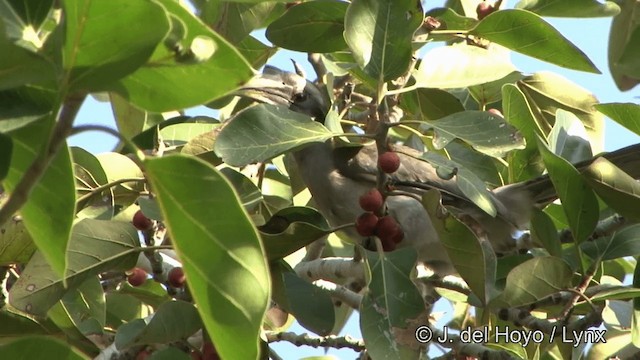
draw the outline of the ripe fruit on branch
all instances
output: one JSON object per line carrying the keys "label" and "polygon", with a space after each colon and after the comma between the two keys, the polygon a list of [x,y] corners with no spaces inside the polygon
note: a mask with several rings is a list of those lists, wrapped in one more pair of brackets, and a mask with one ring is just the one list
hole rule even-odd
{"label": "ripe fruit on branch", "polygon": [[487,16],[495,11],[496,9],[493,5],[485,1],[483,1],[478,4],[476,11],[478,20],[481,20]]}
{"label": "ripe fruit on branch", "polygon": [[169,271],[168,276],[168,283],[173,287],[179,288],[184,286],[186,279],[184,272],[182,267],[174,267]]}
{"label": "ripe fruit on branch", "polygon": [[396,221],[392,216],[382,216],[379,220],[376,226],[375,233],[379,237],[383,244],[386,243],[393,243],[395,248],[396,241],[395,237],[398,236],[398,232],[402,231],[400,227]]}
{"label": "ripe fruit on branch", "polygon": [[151,229],[153,225],[153,222],[143,214],[141,210],[138,210],[134,215],[132,221],[133,224],[135,228],[139,230],[144,231]]}
{"label": "ripe fruit on branch", "polygon": [[359,198],[359,203],[361,208],[366,211],[372,211],[370,212],[376,211],[382,207],[384,200],[381,194],[377,188],[373,188]]}
{"label": "ripe fruit on branch", "polygon": [[202,359],[205,360],[220,360],[220,357],[215,348],[213,344],[209,341],[205,342],[204,342],[202,350]]}
{"label": "ripe fruit on branch", "polygon": [[376,226],[378,222],[378,217],[370,212],[367,212],[362,214],[357,218],[355,223],[356,231],[362,236],[371,236],[375,234]]}
{"label": "ripe fruit on branch", "polygon": [[129,284],[135,287],[142,285],[146,280],[147,278],[147,274],[145,270],[136,267],[132,270],[131,274],[128,275],[127,280]]}
{"label": "ripe fruit on branch", "polygon": [[400,159],[397,153],[390,151],[383,153],[378,156],[378,165],[380,169],[384,172],[388,174],[393,173],[397,171],[400,165]]}

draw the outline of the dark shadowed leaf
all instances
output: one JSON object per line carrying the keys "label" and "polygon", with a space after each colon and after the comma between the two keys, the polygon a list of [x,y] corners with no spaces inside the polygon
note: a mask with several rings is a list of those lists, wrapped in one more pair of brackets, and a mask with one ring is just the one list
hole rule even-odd
{"label": "dark shadowed leaf", "polygon": [[405,117],[423,120],[436,120],[457,112],[464,111],[464,108],[458,99],[453,95],[443,90],[432,88],[420,88],[402,95],[400,104],[405,111]]}
{"label": "dark shadowed leaf", "polygon": [[[138,257],[137,250],[139,243],[137,231],[130,223],[84,219],[77,223],[74,227],[69,244],[67,274],[65,279],[70,289],[78,286],[88,278],[105,270],[122,271],[130,269],[134,266]],[[46,262],[41,253],[37,252],[28,263],[21,276],[11,289],[9,296],[10,303],[18,309],[36,316],[44,316],[50,307],[54,305],[67,291],[63,285],[63,278],[55,274],[50,265]]]}
{"label": "dark shadowed leaf", "polygon": [[508,9],[495,12],[487,16],[470,33],[499,44],[517,52],[570,69],[596,73],[601,73],[584,53],[568,40],[558,31],[538,16],[530,12],[516,9]]}
{"label": "dark shadowed leaf", "polygon": [[269,219],[267,223],[259,228],[269,261],[282,258],[290,254],[324,236],[329,234],[333,231],[325,219],[319,212],[312,208],[306,207],[288,207],[277,212]]}
{"label": "dark shadowed leaf", "polygon": [[557,192],[559,198],[562,202],[562,207],[567,218],[575,240],[578,244],[589,237],[595,228],[599,217],[598,204],[597,199],[593,192],[582,178],[579,172],[569,163],[565,160],[551,152],[543,141],[539,140],[538,145],[551,180]]}
{"label": "dark shadowed leaf", "polygon": [[583,173],[587,182],[588,182],[598,195],[602,199],[612,208],[621,215],[632,221],[640,221],[640,214],[637,209],[640,209],[640,183],[610,162],[603,158],[597,158]]}
{"label": "dark shadowed leaf", "polygon": [[266,36],[274,45],[291,50],[304,52],[327,53],[346,49],[347,45],[343,37],[346,10],[349,3],[333,0],[324,0],[326,1],[308,2],[302,3],[292,7],[267,27]]}
{"label": "dark shadowed leaf", "polygon": [[345,39],[353,53],[357,63],[370,76],[381,81],[388,81],[398,77],[406,72],[410,63],[412,50],[411,42],[413,34],[422,23],[423,15],[420,3],[410,0],[353,0],[349,6],[345,18]]}
{"label": "dark shadowed leaf", "polygon": [[228,181],[214,168],[197,158],[175,155],[145,161],[147,176],[154,189],[174,246],[182,262],[190,289],[204,323],[222,358],[257,358],[260,328],[269,300],[270,280],[264,252],[257,233]]}
{"label": "dark shadowed leaf", "polygon": [[9,343],[0,346],[0,352],[8,359],[23,360],[38,359],[42,359],[46,358],[64,360],[87,360],[90,358],[81,353],[66,342],[49,337],[32,337],[24,337]]}
{"label": "dark shadowed leaf", "polygon": [[613,1],[605,1],[604,3],[594,0],[564,0],[560,1],[554,0],[522,0],[516,4],[516,8],[527,10],[534,12],[541,16],[556,17],[605,17],[617,15],[620,11],[620,7]]}
{"label": "dark shadowed leaf", "polygon": [[[624,0],[617,2],[621,8],[621,12],[613,18],[609,35],[608,50],[608,61],[610,70],[613,78],[618,88],[622,91],[630,90],[640,82],[640,76],[631,74],[627,69],[630,65],[638,70],[638,63],[637,50],[638,52],[637,40],[640,35],[640,22],[636,14],[637,14],[640,8],[640,3],[634,0]],[[621,62],[623,57],[625,57],[625,61]],[[631,41],[635,38],[635,42]]]}
{"label": "dark shadowed leaf", "polygon": [[164,344],[185,339],[193,334],[203,326],[197,311],[193,304],[182,301],[168,301],[161,305],[150,320],[143,320],[147,322],[145,326],[141,327],[139,322],[135,322],[123,325],[119,327],[115,339],[116,347],[121,350],[134,345],[143,344]]}
{"label": "dark shadowed leaf", "polygon": [[476,296],[480,299],[481,303],[486,304],[494,295],[494,285],[496,277],[496,256],[488,241],[480,241],[467,226],[458,221],[450,215],[443,219],[439,218],[440,195],[437,191],[431,190],[423,196],[423,205],[429,214],[432,222],[454,266]]}
{"label": "dark shadowed leaf", "polygon": [[300,146],[312,142],[322,142],[332,137],[332,133],[321,124],[302,114],[294,112],[282,106],[275,106],[267,104],[260,104],[246,109],[239,113],[227,123],[216,139],[215,148],[216,153],[228,164],[234,166],[241,166],[249,163],[264,161]]}

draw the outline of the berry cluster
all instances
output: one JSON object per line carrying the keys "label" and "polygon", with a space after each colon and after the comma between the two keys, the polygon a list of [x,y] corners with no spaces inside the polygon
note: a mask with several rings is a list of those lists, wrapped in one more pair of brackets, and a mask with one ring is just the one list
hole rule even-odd
{"label": "berry cluster", "polygon": [[[358,233],[363,236],[377,236],[381,240],[384,251],[393,251],[398,243],[400,243],[404,237],[404,233],[395,219],[391,216],[387,215],[379,217],[377,214],[383,214],[384,197],[377,188],[373,188],[359,198],[359,206],[365,211],[356,219],[355,226]],[[378,168],[385,173],[392,173],[398,170],[400,163],[400,157],[394,152],[384,152],[378,158]]]}
{"label": "berry cluster", "polygon": [[478,20],[481,20],[490,14],[496,11],[498,7],[485,1],[483,1],[478,4],[476,11]]}

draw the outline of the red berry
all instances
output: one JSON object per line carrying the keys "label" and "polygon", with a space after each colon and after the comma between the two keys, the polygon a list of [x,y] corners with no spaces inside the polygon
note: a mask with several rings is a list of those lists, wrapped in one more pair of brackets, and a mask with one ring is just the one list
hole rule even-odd
{"label": "red berry", "polygon": [[394,244],[397,244],[401,242],[404,238],[404,233],[402,229],[401,229],[399,225],[396,233],[391,239]]}
{"label": "red berry", "polygon": [[151,352],[150,351],[145,349],[145,350],[140,351],[136,356],[136,360],[144,360],[148,358],[151,354]]}
{"label": "red berry", "polygon": [[378,223],[378,217],[371,213],[367,212],[360,215],[356,220],[355,226],[358,233],[363,236],[370,236],[374,235],[377,223]]}
{"label": "red berry", "polygon": [[211,342],[208,341],[203,344],[202,355],[202,359],[205,360],[220,360],[220,357],[216,350],[214,346]]}
{"label": "red berry", "polygon": [[483,2],[479,3],[476,9],[478,20],[481,20],[487,16],[495,11],[495,9],[493,5],[485,1],[481,1]]}
{"label": "red berry", "polygon": [[134,215],[132,221],[133,225],[139,230],[144,231],[151,229],[153,225],[153,222],[143,214],[141,210],[138,210]]}
{"label": "red berry", "polygon": [[385,241],[381,240],[382,244],[383,251],[388,252],[395,250],[396,246],[396,245],[397,244],[390,240],[389,241]]}
{"label": "red berry", "polygon": [[196,351],[191,351],[190,354],[191,359],[194,360],[202,360],[202,357],[200,353]]}
{"label": "red berry", "polygon": [[169,271],[168,276],[168,283],[173,287],[179,288],[184,286],[184,285],[186,278],[182,267],[174,267]]}
{"label": "red berry", "polygon": [[384,153],[379,155],[378,160],[378,165],[380,169],[384,172],[389,174],[397,171],[400,165],[400,159],[397,153],[390,151]]}
{"label": "red berry", "polygon": [[363,210],[372,212],[376,211],[382,207],[384,201],[382,195],[378,189],[374,188],[369,191],[360,197],[359,202],[360,206]]}
{"label": "red berry", "polygon": [[381,240],[383,244],[386,242],[396,244],[393,240],[400,228],[395,219],[391,216],[385,216],[380,218],[376,226],[375,233]]}
{"label": "red berry", "polygon": [[499,110],[492,108],[491,108],[486,111],[494,115],[504,118],[503,114],[499,111]]}
{"label": "red berry", "polygon": [[132,270],[131,274],[128,275],[127,279],[130,285],[136,287],[141,285],[145,282],[147,278],[147,274],[145,270],[136,267]]}

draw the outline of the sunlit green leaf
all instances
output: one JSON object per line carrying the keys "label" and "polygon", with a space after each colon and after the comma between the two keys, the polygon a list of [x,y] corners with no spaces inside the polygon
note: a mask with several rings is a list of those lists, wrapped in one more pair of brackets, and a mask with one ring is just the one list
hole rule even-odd
{"label": "sunlit green leaf", "polygon": [[572,17],[604,17],[617,15],[620,11],[620,7],[613,1],[605,1],[604,3],[594,0],[522,0],[516,4],[516,8],[527,10],[534,12],[541,16]]}
{"label": "sunlit green leaf", "polygon": [[176,155],[145,161],[147,175],[154,189],[174,246],[182,262],[191,292],[204,323],[220,355],[225,358],[250,359],[257,358],[260,327],[269,301],[269,275],[264,252],[257,233],[228,181],[215,168],[196,158]]}
{"label": "sunlit green leaf", "polygon": [[560,32],[547,23],[540,17],[530,12],[516,9],[507,9],[492,13],[486,17],[472,30],[471,34],[481,37],[523,54],[567,68],[595,73],[601,73],[584,53],[563,36]]}

